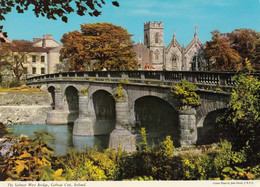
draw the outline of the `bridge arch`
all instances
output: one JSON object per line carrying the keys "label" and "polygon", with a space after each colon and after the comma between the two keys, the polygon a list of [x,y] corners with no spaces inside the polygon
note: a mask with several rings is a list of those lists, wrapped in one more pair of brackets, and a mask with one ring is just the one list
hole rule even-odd
{"label": "bridge arch", "polygon": [[55,87],[53,86],[49,86],[47,89],[47,91],[51,94],[52,100],[52,104],[51,105],[53,111],[55,108]]}
{"label": "bridge arch", "polygon": [[68,111],[68,118],[67,116],[68,123],[73,123],[79,116],[79,100],[78,89],[76,87],[69,85],[64,90],[64,99],[63,97],[64,107],[65,111]]}
{"label": "bridge arch", "polygon": [[105,134],[109,134],[114,130],[115,126],[115,120],[116,116],[115,109],[115,101],[111,93],[106,90],[100,89],[98,90],[97,90],[91,95],[93,102],[94,112],[95,110],[96,121],[94,127],[94,134],[97,135]]}
{"label": "bridge arch", "polygon": [[178,141],[180,136],[179,127],[179,115],[177,110],[168,102],[160,97],[148,95],[148,96],[139,97],[139,98],[135,100],[134,106],[135,120],[136,120],[135,133],[138,133],[141,127],[145,127],[147,133],[148,141],[150,140],[150,145],[154,143],[156,144],[164,140],[166,136],[170,136],[174,140],[174,144],[178,146]]}
{"label": "bridge arch", "polygon": [[217,123],[217,121],[216,121],[219,116],[223,115],[226,108],[222,108],[220,109],[212,110],[203,117],[201,119],[198,123],[197,127],[198,133],[198,137],[197,144],[201,144],[201,145],[214,143],[219,141],[219,131]]}

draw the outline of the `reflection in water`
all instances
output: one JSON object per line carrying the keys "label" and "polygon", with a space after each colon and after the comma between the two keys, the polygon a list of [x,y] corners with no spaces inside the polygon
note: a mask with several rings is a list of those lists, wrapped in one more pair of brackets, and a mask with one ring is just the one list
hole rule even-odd
{"label": "reflection in water", "polygon": [[[28,125],[9,125],[8,127],[14,129],[12,130],[13,134],[11,135],[16,136],[25,135],[29,137],[34,137],[34,132],[44,130],[52,134],[54,136],[48,139],[49,146],[53,148],[54,155],[62,155],[66,153],[66,151],[73,150],[77,150],[81,151],[86,149],[87,146],[93,148],[97,147],[99,151],[103,151],[103,150],[108,148],[109,144],[109,135],[83,136],[73,136],[72,133],[73,129],[73,125],[57,125],[35,124],[30,124]],[[147,133],[147,137],[148,147],[153,147],[151,146],[156,145],[165,140],[166,134],[152,133]],[[136,143],[139,144],[142,140],[142,135],[133,133],[136,135]]]}
{"label": "reflection in water", "polygon": [[88,147],[95,148],[95,146],[97,147],[100,152],[104,149],[108,148],[109,140],[109,135],[89,136],[74,136],[72,135],[73,125],[57,125],[35,124],[30,124],[28,125],[9,125],[8,127],[13,129],[12,131],[14,136],[26,135],[29,137],[33,137],[35,131],[39,131],[44,130],[52,134],[53,136],[54,137],[48,139],[48,142],[50,146],[54,149],[54,154],[57,155],[61,155],[66,153],[66,151],[75,149],[80,150],[85,150],[87,146]]}

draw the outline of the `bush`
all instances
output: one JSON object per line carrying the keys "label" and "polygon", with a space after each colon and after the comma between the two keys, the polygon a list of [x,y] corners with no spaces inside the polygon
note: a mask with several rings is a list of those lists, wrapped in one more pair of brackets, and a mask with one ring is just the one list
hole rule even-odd
{"label": "bush", "polygon": [[201,105],[200,100],[200,99],[199,95],[195,94],[197,93],[195,92],[197,87],[193,84],[189,82],[186,80],[182,79],[181,83],[179,84],[175,84],[174,87],[171,88],[171,93],[172,91],[173,98],[177,103],[178,107],[181,108],[185,106],[196,107],[200,105]]}
{"label": "bush", "polygon": [[13,81],[11,82],[10,82],[9,86],[10,88],[17,87],[21,86],[22,84],[22,82],[20,81]]}
{"label": "bush", "polygon": [[51,149],[48,146],[44,137],[49,135],[47,132],[43,131],[41,132],[35,132],[35,138],[30,139],[27,137],[20,137],[17,139],[13,139],[12,137],[6,138],[5,142],[13,142],[11,141],[17,142],[11,147],[9,151],[6,155],[2,157],[0,165],[1,176],[1,180],[12,181],[10,180],[21,181],[37,181],[64,180],[60,177],[62,173],[61,168],[55,171],[52,169],[50,157],[52,153]]}
{"label": "bush", "polygon": [[63,177],[67,180],[79,180],[96,181],[103,180],[101,181],[108,180],[114,180],[116,177],[116,164],[105,154],[94,151],[90,149],[87,149],[87,150],[83,152],[75,151],[68,152],[67,154],[63,156],[59,156],[54,158],[54,164],[56,168],[62,167],[60,168],[64,169],[64,172]]}
{"label": "bush", "polygon": [[247,148],[247,152],[249,157],[256,154],[260,151],[259,137],[260,127],[260,81],[255,77],[249,74],[240,73],[236,76],[234,76],[233,81],[235,82],[235,86],[232,92],[228,108],[225,112],[223,116],[218,119],[218,123],[220,128],[221,135],[223,139],[226,139],[232,142],[233,148],[238,151]]}
{"label": "bush", "polygon": [[1,138],[5,135],[9,133],[9,131],[6,125],[0,122],[0,138]]}

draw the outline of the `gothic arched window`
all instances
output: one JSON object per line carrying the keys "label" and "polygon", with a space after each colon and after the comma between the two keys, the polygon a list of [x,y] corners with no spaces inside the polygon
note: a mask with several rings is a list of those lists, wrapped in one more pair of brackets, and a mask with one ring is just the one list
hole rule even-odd
{"label": "gothic arched window", "polygon": [[172,60],[172,67],[173,69],[177,68],[177,59],[178,59],[176,55],[174,54],[172,57],[171,62]]}
{"label": "gothic arched window", "polygon": [[145,44],[148,45],[149,45],[149,40],[148,42],[149,38],[148,40],[148,34],[146,34],[145,37]]}
{"label": "gothic arched window", "polygon": [[155,60],[159,60],[159,52],[160,54],[159,50],[156,50],[155,53]]}
{"label": "gothic arched window", "polygon": [[159,43],[159,33],[156,33],[155,36],[155,43]]}

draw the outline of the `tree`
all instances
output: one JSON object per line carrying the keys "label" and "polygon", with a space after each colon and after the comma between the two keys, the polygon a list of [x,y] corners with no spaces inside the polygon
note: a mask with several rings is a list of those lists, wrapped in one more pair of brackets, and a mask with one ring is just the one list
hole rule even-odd
{"label": "tree", "polygon": [[94,69],[101,70],[105,68],[109,70],[122,70],[137,69],[137,62],[135,59],[136,53],[131,49],[134,43],[131,39],[132,35],[129,34],[126,29],[109,23],[96,23],[94,24],[85,24],[81,25],[81,32],[75,31],[63,35],[61,42],[63,43],[63,47],[61,50],[61,57],[64,59],[69,59],[71,64],[71,68],[76,70],[85,69]]}
{"label": "tree", "polygon": [[209,68],[211,69],[218,70],[231,70],[243,68],[242,67],[240,54],[239,56],[238,52],[231,48],[231,47],[228,42],[228,38],[224,35],[219,32],[219,31],[216,30],[210,33],[212,33],[212,40],[206,42],[206,46],[205,51],[206,58],[210,60]]}
{"label": "tree", "polygon": [[[87,13],[91,16],[97,16],[101,15],[101,11],[100,10],[105,3],[105,0],[49,0],[42,0],[38,1],[26,0],[19,0],[21,1],[13,0],[2,0],[0,3],[0,21],[5,20],[5,15],[13,11],[14,7],[18,13],[24,13],[24,11],[32,10],[35,14],[36,18],[40,16],[55,20],[59,17],[61,18],[63,22],[67,22],[69,20],[68,19],[67,15],[73,12],[76,12],[79,16],[83,16]],[[111,0],[113,5],[118,7],[119,5],[117,1],[115,1]],[[0,26],[0,33],[2,32],[3,26]],[[7,33],[4,33],[5,37],[7,37]],[[5,41],[1,39],[1,43]],[[30,8],[31,5],[34,8]]]}
{"label": "tree", "polygon": [[257,55],[257,47],[259,47],[260,41],[260,33],[256,31],[249,29],[237,29],[228,34],[227,32],[227,36],[230,42],[231,47],[239,53],[243,60],[243,64],[244,68],[246,66],[245,61],[246,58],[250,61],[254,68],[256,68],[258,64],[259,66],[260,61],[259,60],[260,56],[259,52]]}
{"label": "tree", "polygon": [[16,81],[20,81],[22,76],[25,72],[25,64],[27,63],[27,59],[31,56],[33,55],[37,55],[37,53],[32,46],[32,43],[28,41],[20,41],[16,40],[11,43],[2,43],[0,46],[0,65],[1,69],[5,69],[11,71],[14,75],[16,79]]}
{"label": "tree", "polygon": [[242,69],[246,68],[246,59],[248,59],[252,65],[256,70],[260,70],[260,33],[256,31],[249,29],[237,29],[229,33],[221,33],[218,31],[212,31],[212,40],[206,42],[206,46],[205,50],[206,56],[210,62],[209,67],[218,70],[235,70]]}
{"label": "tree", "polygon": [[[242,73],[239,74],[232,79],[235,81],[235,86],[231,94],[229,105],[223,116],[218,119],[219,124],[221,132],[223,138],[226,138],[231,141],[236,149],[240,149],[249,145],[251,149],[256,153],[259,152],[259,143],[260,121],[260,82],[255,76],[250,75],[250,70],[248,74]],[[249,60],[245,62],[249,65]]]}

